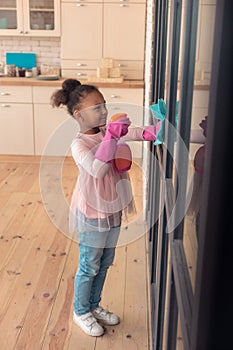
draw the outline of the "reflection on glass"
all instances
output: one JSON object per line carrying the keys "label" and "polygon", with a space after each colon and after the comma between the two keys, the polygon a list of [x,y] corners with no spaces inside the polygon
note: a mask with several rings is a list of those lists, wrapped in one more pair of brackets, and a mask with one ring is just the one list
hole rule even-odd
{"label": "reflection on glass", "polygon": [[29,0],[29,5],[30,9],[54,9],[54,0]]}
{"label": "reflection on glass", "polygon": [[0,29],[17,29],[17,20],[16,11],[0,10]]}
{"label": "reflection on glass", "polygon": [[36,11],[30,11],[30,29],[35,30],[53,30],[54,28],[54,12]]}
{"label": "reflection on glass", "polygon": [[44,1],[30,0],[29,4],[30,10],[30,29],[35,30],[53,30],[54,28],[54,0],[48,0]]}
{"label": "reflection on glass", "polygon": [[205,140],[207,132],[207,118],[208,112],[209,90],[211,71],[213,43],[214,27],[216,4],[216,0],[209,2],[200,2],[199,6],[198,19],[197,44],[196,50],[195,77],[193,93],[193,99],[189,153],[190,154],[187,192],[191,188],[190,184],[193,184],[191,199],[185,218],[184,227],[184,245],[193,291],[195,291],[195,280],[198,245],[198,241],[200,236],[201,195],[203,190],[202,186],[203,178],[203,172],[205,153]]}
{"label": "reflection on glass", "polygon": [[17,24],[16,5],[16,0],[0,0],[0,29],[15,29],[17,28]]}
{"label": "reflection on glass", "polygon": [[212,4],[200,4],[199,9],[199,15],[197,37],[196,57],[193,96],[193,101],[191,121],[190,141],[189,148],[188,181],[187,190],[191,196],[191,200],[188,204],[188,209],[184,223],[184,247],[192,285],[194,293],[195,287],[196,267],[198,244],[198,239],[200,232],[200,224],[201,200],[203,173],[205,149],[205,142],[207,121],[206,117],[208,113],[209,90],[213,41],[213,26],[215,14],[215,6],[213,0]]}
{"label": "reflection on glass", "polygon": [[4,8],[16,8],[16,0],[0,0],[0,9],[1,7]]}

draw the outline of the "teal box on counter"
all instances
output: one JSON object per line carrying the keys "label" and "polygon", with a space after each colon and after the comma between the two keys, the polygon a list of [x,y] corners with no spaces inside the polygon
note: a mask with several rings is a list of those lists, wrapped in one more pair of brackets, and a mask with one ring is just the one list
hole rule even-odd
{"label": "teal box on counter", "polygon": [[19,53],[7,52],[6,55],[6,65],[11,64],[15,65],[17,67],[22,68],[31,69],[34,67],[36,67],[36,54],[34,53]]}

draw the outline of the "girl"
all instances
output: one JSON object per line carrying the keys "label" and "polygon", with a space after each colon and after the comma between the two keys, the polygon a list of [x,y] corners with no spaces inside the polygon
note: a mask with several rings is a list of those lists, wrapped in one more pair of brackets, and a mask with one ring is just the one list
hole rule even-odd
{"label": "girl", "polygon": [[110,325],[117,325],[120,321],[119,317],[100,306],[101,295],[109,266],[113,263],[116,245],[118,240],[123,211],[126,215],[134,210],[131,188],[128,173],[118,169],[114,164],[114,156],[117,150],[119,139],[130,140],[144,140],[155,141],[157,129],[153,125],[146,128],[129,128],[130,120],[125,114],[118,120],[107,123],[107,110],[104,98],[98,89],[91,85],[83,85],[75,79],[67,79],[62,83],[62,88],[54,93],[51,99],[53,106],[65,105],[70,115],[74,117],[79,124],[80,130],[74,139],[71,146],[72,155],[79,169],[79,174],[76,186],[72,197],[71,208],[71,229],[73,229],[74,218],[78,237],[78,242],[80,253],[79,264],[74,283],[74,322],[86,333],[91,336],[100,336],[105,332],[101,324]]}

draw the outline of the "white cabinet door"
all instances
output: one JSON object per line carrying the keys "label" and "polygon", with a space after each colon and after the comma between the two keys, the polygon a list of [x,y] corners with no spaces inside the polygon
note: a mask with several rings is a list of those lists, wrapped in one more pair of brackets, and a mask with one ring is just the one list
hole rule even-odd
{"label": "white cabinet door", "polygon": [[[145,26],[146,14],[146,3],[143,1],[134,3],[130,1],[101,2],[93,1],[70,1],[61,2],[62,30],[61,44],[62,74],[65,77],[74,77],[82,79],[87,79],[89,75],[95,75],[97,66],[100,66],[102,57],[113,57],[116,61],[116,66],[120,66],[125,79],[143,79],[144,71]],[[79,65],[75,67],[71,64],[76,60]],[[85,61],[83,65],[82,60]]]}
{"label": "white cabinet door", "polygon": [[103,48],[103,57],[113,57],[120,60],[144,60],[145,25],[145,4],[111,3],[104,3],[104,22],[103,35],[104,39]]}
{"label": "white cabinet door", "polygon": [[35,135],[35,154],[38,155],[45,154],[43,155],[58,156],[70,155],[70,150],[69,148],[73,138],[78,130],[78,125],[72,117],[68,115],[65,109],[53,108],[47,104],[40,104],[36,103],[34,106]]}
{"label": "white cabinet door", "polygon": [[23,154],[30,155],[34,154],[33,124],[32,90],[30,86],[24,86],[20,87],[16,86],[0,86],[0,154]]}
{"label": "white cabinet door", "polygon": [[12,35],[29,36],[60,36],[60,2],[52,0],[43,1],[33,0],[2,0],[0,3],[0,31],[1,35],[12,36]]}
{"label": "white cabinet door", "polygon": [[23,5],[22,1],[18,0],[2,0],[0,3],[0,24],[1,22],[0,31],[0,35],[20,35],[23,30]]}
{"label": "white cabinet door", "polygon": [[38,36],[60,36],[60,2],[52,0],[41,1],[35,0],[25,0],[23,3],[24,25],[24,33],[29,35]]}
{"label": "white cabinet door", "polygon": [[0,154],[11,154],[34,155],[33,125],[33,115],[32,104],[8,103],[7,102],[3,103],[1,101],[0,106]]}
{"label": "white cabinet door", "polygon": [[143,89],[136,89],[130,88],[132,89],[120,88],[100,88],[100,92],[101,91],[106,101],[109,115],[109,117],[114,114],[124,112],[128,114],[134,126],[142,126],[144,117],[143,94]]}
{"label": "white cabinet door", "polygon": [[100,59],[102,56],[102,3],[62,3],[62,26],[61,49],[61,53],[62,59]]}
{"label": "white cabinet door", "polygon": [[52,108],[50,101],[52,94],[60,87],[35,87],[34,85],[33,90],[34,116],[35,144],[35,154],[38,155],[46,154],[47,155],[56,155],[61,156],[66,154],[67,151],[69,155],[69,147],[72,139],[76,133],[78,125],[67,112],[65,107],[57,108]]}

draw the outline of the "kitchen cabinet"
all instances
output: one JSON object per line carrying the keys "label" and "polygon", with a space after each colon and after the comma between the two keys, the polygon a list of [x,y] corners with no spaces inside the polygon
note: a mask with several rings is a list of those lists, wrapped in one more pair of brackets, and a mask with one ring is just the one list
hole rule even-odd
{"label": "kitchen cabinet", "polygon": [[89,3],[87,2],[83,3],[71,2],[69,3],[62,3],[62,26],[61,49],[61,57],[64,59],[85,59],[90,60],[102,58],[102,22],[103,18],[102,9],[102,3]]}
{"label": "kitchen cabinet", "polygon": [[87,79],[89,75],[94,75],[102,57],[102,24],[103,20],[102,3],[77,2],[61,3],[62,15],[61,21],[62,25],[61,50],[62,65],[62,76],[69,77],[75,77],[79,79]]}
{"label": "kitchen cabinet", "polygon": [[103,48],[103,57],[112,57],[116,59],[142,61],[144,60],[144,48],[145,26],[145,4],[127,3],[118,1],[118,3],[104,3]]}
{"label": "kitchen cabinet", "polygon": [[[70,149],[70,145],[79,128],[78,123],[67,112],[65,107],[57,108],[51,108],[50,99],[54,91],[61,88],[62,82],[45,82],[34,79],[20,78],[6,78],[2,77],[0,83],[0,154],[40,155],[59,156],[71,155]],[[128,113],[133,125],[140,126],[143,124],[143,89],[142,85],[135,82],[133,86],[127,81],[124,87],[119,87],[115,88],[99,87],[107,102],[107,106],[109,111],[109,117],[114,114],[120,112],[124,112]],[[131,142],[134,157],[141,157],[142,143]]]}
{"label": "kitchen cabinet", "polygon": [[144,71],[145,24],[146,22],[146,5],[145,1],[133,1],[129,0],[123,1],[119,0],[111,1],[87,1],[83,0],[77,1],[67,1],[63,0],[61,4],[61,14],[62,35],[61,40],[62,76],[67,77],[76,77],[82,79],[86,79],[91,75],[95,75],[97,67],[101,65],[101,58],[106,57],[111,57],[115,59],[117,66],[121,67],[122,73],[126,79],[143,79]]}
{"label": "kitchen cabinet", "polygon": [[32,95],[31,87],[20,87],[0,86],[0,154],[15,154],[34,155],[33,123],[33,118]]}
{"label": "kitchen cabinet", "polygon": [[2,0],[0,3],[0,31],[1,35],[12,36],[12,35],[29,36],[60,36],[60,2],[53,0]]}
{"label": "kitchen cabinet", "polygon": [[44,154],[45,155],[56,156],[71,155],[69,147],[73,138],[78,130],[78,125],[73,118],[69,116],[65,108],[52,108],[50,101],[51,94],[56,90],[54,87],[45,87],[33,86],[33,94],[34,116],[34,122],[35,154],[38,155]]}

